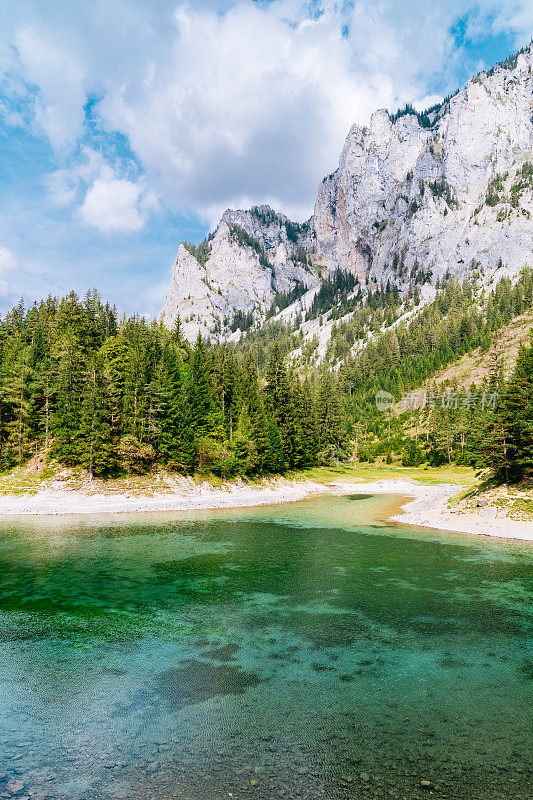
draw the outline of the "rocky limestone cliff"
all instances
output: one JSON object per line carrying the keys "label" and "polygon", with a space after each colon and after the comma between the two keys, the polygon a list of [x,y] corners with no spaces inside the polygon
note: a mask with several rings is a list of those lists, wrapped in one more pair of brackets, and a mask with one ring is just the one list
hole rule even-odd
{"label": "rocky limestone cliff", "polygon": [[331,271],[338,267],[379,283],[390,279],[402,286],[422,270],[433,281],[447,273],[464,274],[474,261],[485,275],[495,270],[501,261],[515,274],[525,263],[533,264],[532,179],[523,173],[533,156],[533,100],[532,49],[519,55],[513,69],[497,68],[490,74],[482,73],[432,114],[435,122],[423,128],[416,113],[406,113],[394,121],[385,110],[375,112],[367,129],[354,125],[347,138],[337,171],[319,185],[312,226],[317,258]]}
{"label": "rocky limestone cliff", "polygon": [[448,275],[464,276],[475,273],[488,283],[495,272],[516,275],[524,265],[533,265],[533,56],[531,46],[490,71],[481,73],[444,103],[420,115],[408,108],[392,116],[385,110],[375,112],[367,128],[354,125],[348,135],[336,173],[323,180],[318,189],[313,218],[305,225],[296,225],[264,205],[250,211],[226,211],[214,234],[197,257],[180,245],[170,290],[160,317],[171,326],[179,313],[188,339],[199,332],[225,336],[242,320],[241,314],[251,314],[256,322],[264,319],[277,292],[289,294],[290,300],[318,284],[321,278],[339,269],[356,273],[362,285],[385,284],[388,279],[403,290],[414,284],[429,285]]}
{"label": "rocky limestone cliff", "polygon": [[198,249],[182,243],[179,248],[169,291],[160,316],[165,325],[172,327],[179,315],[183,333],[191,342],[198,335],[228,335],[232,330],[249,326],[252,321],[263,319],[269,311],[277,293],[285,295],[293,292],[296,296],[319,282],[306,249],[309,230],[307,225],[299,225],[274,212],[266,205],[247,211],[226,211],[214,233]]}

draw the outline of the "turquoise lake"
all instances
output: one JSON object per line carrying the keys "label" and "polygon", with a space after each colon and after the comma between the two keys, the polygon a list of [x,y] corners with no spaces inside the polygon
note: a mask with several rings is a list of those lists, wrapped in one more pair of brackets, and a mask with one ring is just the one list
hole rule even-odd
{"label": "turquoise lake", "polygon": [[324,496],[293,504],[227,511],[3,522],[0,528],[0,796],[35,800],[83,798],[219,800],[245,798],[453,798],[521,800],[533,796],[533,663],[532,630],[533,548],[531,544],[410,528],[386,522],[398,498],[362,496]]}

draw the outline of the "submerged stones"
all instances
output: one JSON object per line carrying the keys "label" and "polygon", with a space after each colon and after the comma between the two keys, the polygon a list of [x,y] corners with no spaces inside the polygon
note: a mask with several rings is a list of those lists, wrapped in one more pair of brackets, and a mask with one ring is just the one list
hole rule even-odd
{"label": "submerged stones", "polygon": [[188,659],[179,667],[164,672],[160,675],[157,690],[174,708],[180,708],[185,705],[205,702],[212,697],[223,694],[242,694],[249,688],[260,683],[260,678],[254,673],[229,664],[217,665],[194,659]]}
{"label": "submerged stones", "polygon": [[204,657],[223,662],[234,660],[239,648],[236,644],[228,643],[228,644],[206,651],[202,655]]}
{"label": "submerged stones", "polygon": [[[147,531],[141,552],[157,565],[171,563],[169,571],[143,572],[141,593],[137,579],[139,530],[123,528],[120,537],[83,536],[83,549],[91,573],[102,558],[103,543],[115,568],[113,592],[133,605],[135,624],[108,623],[98,636],[84,623],[88,582],[80,581],[81,611],[53,615],[56,634],[45,643],[38,639],[12,643],[2,678],[15,700],[10,716],[3,712],[0,734],[0,800],[120,800],[227,800],[230,791],[236,800],[425,800],[531,800],[528,751],[518,745],[524,740],[524,698],[533,676],[533,664],[522,636],[528,622],[526,605],[517,601],[517,587],[525,585],[531,571],[531,559],[506,543],[492,543],[489,554],[476,542],[454,544],[314,527],[260,524],[241,511],[244,522],[225,527],[219,519],[188,528],[191,543],[185,547],[166,526]],[[223,551],[234,540],[232,586],[221,583],[209,560],[189,560],[185,585],[177,557],[192,552],[194,534],[194,552]],[[81,580],[78,544],[70,562],[63,548],[58,579]],[[411,617],[426,614],[444,620],[439,629],[412,624]],[[12,795],[5,787],[10,778],[24,787]],[[0,619],[15,629],[14,615],[3,611]],[[27,556],[27,539],[21,537],[21,564]],[[40,575],[41,553],[32,572]],[[26,709],[14,708],[23,695]],[[39,697],[50,699],[44,709]]]}
{"label": "submerged stones", "polygon": [[10,794],[16,794],[22,791],[24,787],[23,782],[17,779],[10,779],[7,783],[5,789]]}

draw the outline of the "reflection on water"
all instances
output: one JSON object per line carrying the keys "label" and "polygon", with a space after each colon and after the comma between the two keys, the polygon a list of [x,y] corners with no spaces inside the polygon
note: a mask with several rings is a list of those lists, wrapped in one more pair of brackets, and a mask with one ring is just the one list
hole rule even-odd
{"label": "reflection on water", "polygon": [[206,798],[410,798],[424,797],[520,800],[531,796],[533,657],[531,650],[531,595],[533,556],[531,545],[409,529],[385,522],[397,498],[327,496],[284,506],[186,514],[42,521],[5,525],[0,535],[0,774],[0,796],[47,798]]}

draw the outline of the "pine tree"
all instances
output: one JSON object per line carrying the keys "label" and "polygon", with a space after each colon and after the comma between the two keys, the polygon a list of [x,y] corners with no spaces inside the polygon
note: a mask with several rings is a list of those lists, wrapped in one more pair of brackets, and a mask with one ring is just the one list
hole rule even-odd
{"label": "pine tree", "polygon": [[127,342],[123,335],[119,334],[107,338],[101,350],[103,364],[104,376],[110,411],[111,435],[116,447],[123,432],[131,429],[131,416],[128,412],[128,399],[125,392],[129,356]]}
{"label": "pine tree", "polygon": [[195,433],[189,398],[185,384],[185,370],[178,353],[172,349],[166,356],[162,392],[161,431],[159,439],[159,449],[164,462],[170,467],[185,474],[192,472],[195,462]]}
{"label": "pine tree", "polygon": [[209,435],[210,431],[209,419],[212,405],[208,363],[206,349],[200,332],[192,355],[190,381],[188,394],[192,423],[196,440]]}
{"label": "pine tree", "polygon": [[315,404],[310,384],[307,380],[303,385],[296,381],[293,391],[297,431],[297,440],[298,444],[295,463],[295,468],[307,467],[315,464],[319,447],[319,439]]}
{"label": "pine tree", "polygon": [[337,459],[344,456],[347,443],[347,434],[339,386],[333,379],[330,373],[326,371],[322,374],[319,387],[317,403],[317,416],[319,436],[319,447],[321,452],[330,454],[326,457]]}
{"label": "pine tree", "polygon": [[105,389],[102,359],[97,356],[89,366],[87,373],[87,378],[82,396],[79,431],[77,442],[77,462],[88,471],[89,479],[92,480],[94,475],[103,475],[111,472],[117,467],[116,452],[113,444],[110,419],[111,413]]}
{"label": "pine tree", "polygon": [[29,400],[29,387],[31,383],[31,376],[28,361],[28,348],[23,346],[13,353],[14,358],[4,376],[3,395],[4,402],[9,410],[4,416],[4,429],[7,435],[8,444],[11,450],[16,456],[17,463],[21,464],[29,453],[28,431],[27,424],[30,405]]}
{"label": "pine tree", "polygon": [[502,427],[505,433],[506,445],[505,458],[510,478],[517,481],[533,468],[533,343],[527,348],[522,346],[519,352],[514,372],[509,380],[502,400],[501,417]]}
{"label": "pine tree", "polygon": [[87,376],[87,369],[86,360],[74,331],[66,326],[64,333],[59,337],[52,351],[54,406],[54,410],[51,421],[51,426],[53,437],[53,453],[59,460],[68,465],[74,465],[78,463],[78,436],[80,427],[81,403]]}
{"label": "pine tree", "polygon": [[265,390],[266,405],[276,424],[276,428],[281,440],[283,456],[283,464],[285,468],[292,468],[297,460],[299,432],[296,425],[294,399],[291,393],[291,385],[279,346],[274,344],[269,360],[267,370],[267,382]]}
{"label": "pine tree", "polygon": [[279,429],[275,421],[271,419],[268,423],[268,428],[269,446],[264,458],[264,467],[266,471],[275,473],[283,471],[284,467],[284,453],[283,444]]}

